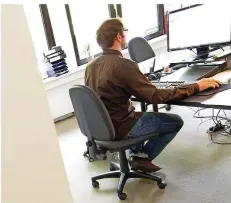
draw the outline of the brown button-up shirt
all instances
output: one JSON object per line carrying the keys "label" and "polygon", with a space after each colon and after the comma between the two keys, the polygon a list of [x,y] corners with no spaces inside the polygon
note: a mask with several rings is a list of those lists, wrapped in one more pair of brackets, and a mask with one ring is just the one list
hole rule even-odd
{"label": "brown button-up shirt", "polygon": [[122,56],[121,52],[112,49],[108,49],[103,51],[102,55],[95,59],[87,65],[85,75],[85,84],[94,90],[98,94],[105,106],[112,120],[116,134],[116,140],[124,139],[132,128],[136,119],[135,109],[132,105],[130,99],[132,95],[148,103],[157,104],[163,103],[172,100],[183,99],[181,98],[187,97],[199,91],[199,87],[196,83],[175,88],[169,89],[158,89],[144,76],[135,62]]}

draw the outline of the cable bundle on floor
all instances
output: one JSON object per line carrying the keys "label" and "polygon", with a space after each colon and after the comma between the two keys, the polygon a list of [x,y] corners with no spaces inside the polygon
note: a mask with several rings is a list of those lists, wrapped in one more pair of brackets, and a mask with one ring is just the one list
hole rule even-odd
{"label": "cable bundle on floor", "polygon": [[[207,132],[210,136],[212,142],[216,144],[231,144],[231,142],[223,142],[215,140],[215,136],[216,137],[220,135],[224,136],[229,137],[231,138],[231,117],[229,117],[231,113],[227,114],[224,110],[219,109],[216,115],[215,114],[214,109],[212,109],[212,115],[210,116],[201,116],[200,113],[202,111],[206,109],[207,108],[200,108],[197,110],[190,108],[191,109],[195,112],[193,116],[194,118],[198,118],[201,119],[201,124],[200,122],[199,126],[204,123],[210,120],[212,120],[214,124],[214,126],[211,126],[208,130]],[[221,115],[221,110],[223,113],[223,115]],[[203,121],[202,119],[207,119]]]}

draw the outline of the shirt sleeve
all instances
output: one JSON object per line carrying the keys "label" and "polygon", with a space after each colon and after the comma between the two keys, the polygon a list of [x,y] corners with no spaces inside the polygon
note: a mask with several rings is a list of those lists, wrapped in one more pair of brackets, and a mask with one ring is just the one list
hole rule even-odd
{"label": "shirt sleeve", "polygon": [[137,98],[142,100],[145,102],[155,104],[165,103],[172,100],[177,100],[185,98],[195,93],[199,92],[199,88],[198,84],[194,83],[189,85],[183,85],[179,87],[171,88],[167,89],[159,89],[150,82],[139,69],[138,65],[134,62],[129,60],[120,67],[116,74],[119,79],[121,83],[120,84],[125,91],[126,91],[133,96],[137,97]]}

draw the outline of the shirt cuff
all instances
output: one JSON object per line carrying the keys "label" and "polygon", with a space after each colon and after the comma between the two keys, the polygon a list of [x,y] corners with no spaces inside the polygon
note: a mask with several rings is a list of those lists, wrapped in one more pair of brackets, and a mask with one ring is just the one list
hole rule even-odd
{"label": "shirt cuff", "polygon": [[192,84],[194,89],[194,93],[198,93],[200,90],[199,89],[199,85],[196,83],[194,83]]}

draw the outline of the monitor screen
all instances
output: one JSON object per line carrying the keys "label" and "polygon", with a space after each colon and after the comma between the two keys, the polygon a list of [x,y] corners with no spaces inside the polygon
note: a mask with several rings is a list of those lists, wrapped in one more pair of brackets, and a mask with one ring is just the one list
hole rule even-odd
{"label": "monitor screen", "polygon": [[198,5],[174,11],[168,13],[168,51],[171,51],[185,49],[194,48],[207,45],[213,46],[220,45],[225,45],[230,44],[231,40],[231,15],[230,9],[228,5],[218,4],[214,4],[210,5]]}

